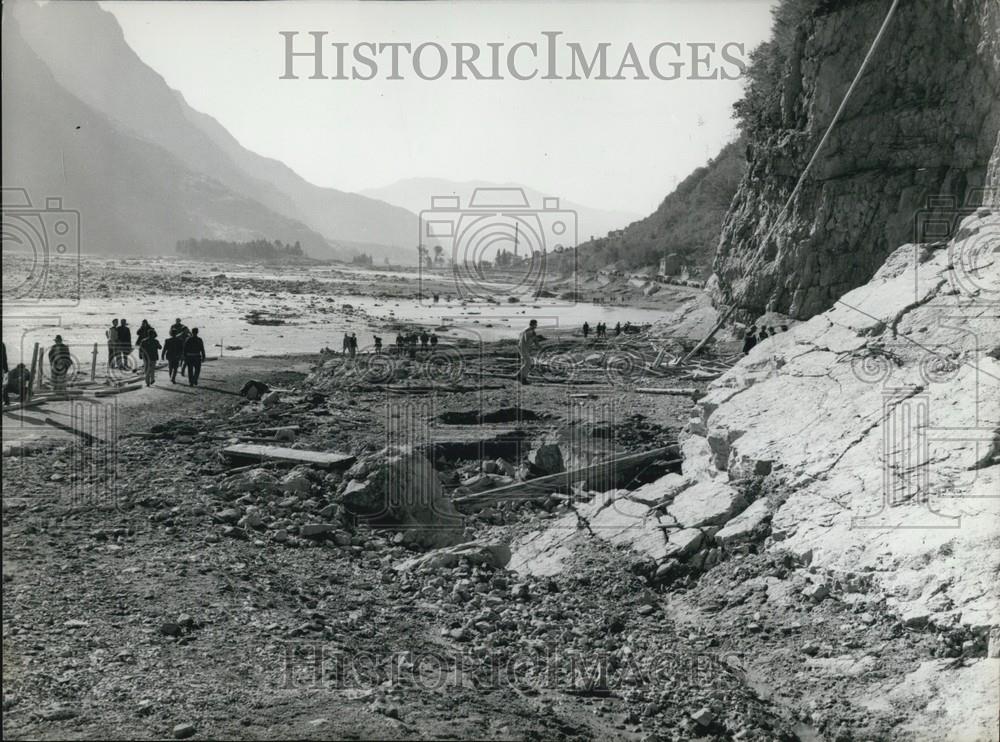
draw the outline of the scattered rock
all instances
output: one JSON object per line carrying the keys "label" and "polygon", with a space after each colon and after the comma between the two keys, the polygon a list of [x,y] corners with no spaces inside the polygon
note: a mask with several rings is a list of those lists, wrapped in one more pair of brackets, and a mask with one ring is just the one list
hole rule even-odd
{"label": "scattered rock", "polygon": [[197,732],[195,725],[188,723],[182,723],[174,726],[172,732],[174,739],[185,739],[194,736]]}
{"label": "scattered rock", "polygon": [[808,584],[802,591],[802,595],[816,603],[820,602],[824,599],[829,596],[830,592],[828,585],[822,582]]}
{"label": "scattered rock", "polygon": [[300,535],[307,538],[316,538],[331,533],[336,530],[336,526],[328,523],[312,523],[301,526]]}
{"label": "scattered rock", "polygon": [[671,546],[676,548],[676,553],[673,555],[678,558],[683,559],[693,554],[699,549],[703,542],[704,536],[701,530],[696,528],[687,528],[670,534],[668,542]]}
{"label": "scattered rock", "polygon": [[708,727],[714,722],[714,715],[708,707],[701,707],[699,710],[692,714],[692,719],[698,724],[703,727]]}
{"label": "scattered rock", "polygon": [[758,540],[766,535],[766,527],[772,516],[771,506],[766,498],[761,497],[750,505],[741,513],[728,522],[715,536],[715,540],[721,545],[725,546],[738,543]]}

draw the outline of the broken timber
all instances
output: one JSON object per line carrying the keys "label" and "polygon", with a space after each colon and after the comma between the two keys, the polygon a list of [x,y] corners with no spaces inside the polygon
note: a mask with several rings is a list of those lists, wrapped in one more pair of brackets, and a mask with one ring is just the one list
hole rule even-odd
{"label": "broken timber", "polygon": [[735,310],[737,306],[734,304],[720,317],[716,325],[706,337],[701,341],[685,356],[681,359],[680,364],[685,363],[699,352],[715,335],[722,327]]}
{"label": "broken timber", "polygon": [[[568,489],[577,482],[599,478],[605,480],[600,484],[607,489],[615,488],[615,482],[608,482],[608,473],[614,475],[656,460],[665,456],[676,456],[678,452],[677,446],[673,445],[641,453],[613,458],[573,470],[544,476],[477,493],[456,497],[452,501],[456,506],[478,504],[491,501],[520,499],[540,497],[563,488]],[[681,458],[672,458],[666,463],[679,463]]]}
{"label": "broken timber", "polygon": [[640,387],[635,389],[636,393],[665,395],[688,396],[695,396],[699,393],[695,388],[691,387],[675,388]]}
{"label": "broken timber", "polygon": [[294,464],[301,464],[330,469],[347,469],[355,460],[354,456],[330,452],[315,451],[274,446],[247,444],[236,444],[223,449],[222,453],[224,457],[235,463],[268,462],[266,461]]}

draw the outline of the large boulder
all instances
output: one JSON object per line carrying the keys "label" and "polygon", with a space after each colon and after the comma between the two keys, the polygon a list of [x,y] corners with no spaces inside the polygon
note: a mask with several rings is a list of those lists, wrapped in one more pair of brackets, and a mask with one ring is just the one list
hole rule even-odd
{"label": "large boulder", "polygon": [[558,443],[547,441],[532,449],[529,454],[528,461],[533,476],[542,476],[559,473],[565,471],[565,465],[561,449]]}
{"label": "large boulder", "polygon": [[623,545],[658,562],[671,555],[671,551],[668,547],[665,531],[666,523],[662,522],[657,513],[651,510],[647,505],[624,496],[613,496],[610,502],[599,502],[600,509],[589,518],[589,531],[594,535],[615,545]]}
{"label": "large boulder", "polygon": [[715,525],[723,525],[746,507],[746,502],[742,495],[731,486],[722,482],[712,481],[704,481],[681,491],[667,509],[667,513],[685,528],[699,528]]}
{"label": "large boulder", "polygon": [[629,493],[629,498],[652,506],[671,503],[678,493],[693,483],[692,479],[683,475],[675,473],[669,473],[652,482],[646,484]]}
{"label": "large boulder", "polygon": [[767,528],[772,516],[772,507],[766,498],[759,498],[742,512],[726,524],[715,536],[716,541],[722,545],[726,545],[757,540],[765,535]]}
{"label": "large boulder", "polygon": [[[431,548],[455,545],[463,540],[463,518],[443,493],[438,475],[431,462],[422,454],[409,447],[388,448],[360,460],[347,472],[347,483],[338,498],[348,514],[377,526],[395,528],[404,533],[405,540],[410,543]],[[363,475],[365,479],[356,478]]]}

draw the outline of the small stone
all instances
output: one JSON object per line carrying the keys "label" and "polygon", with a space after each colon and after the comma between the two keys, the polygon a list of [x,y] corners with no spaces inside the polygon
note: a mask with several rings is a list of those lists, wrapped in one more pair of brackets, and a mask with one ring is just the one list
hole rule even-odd
{"label": "small stone", "polygon": [[230,508],[228,508],[216,514],[216,518],[222,522],[231,524],[235,524],[240,520],[241,516],[240,511]]}
{"label": "small stone", "polygon": [[188,613],[183,613],[178,616],[177,620],[177,624],[185,628],[191,628],[194,624],[194,619]]}
{"label": "small stone", "polygon": [[677,571],[680,563],[677,559],[669,558],[659,565],[654,576],[654,581],[659,582],[667,580],[673,576]]}
{"label": "small stone", "polygon": [[643,714],[646,717],[650,717],[654,716],[659,713],[660,709],[659,705],[655,702],[650,702],[644,707]]}
{"label": "small stone", "polygon": [[803,589],[802,594],[807,598],[818,604],[829,595],[829,587],[824,583],[821,582],[808,585]]}
{"label": "small stone", "polygon": [[194,736],[197,731],[195,726],[190,723],[182,723],[174,726],[172,733],[175,739],[185,739]]}
{"label": "small stone", "polygon": [[167,636],[179,636],[183,633],[180,625],[174,622],[165,622],[160,627],[160,633]]}
{"label": "small stone", "polygon": [[289,537],[288,532],[284,529],[279,529],[273,533],[272,538],[275,542],[282,543],[287,542]]}
{"label": "small stone", "polygon": [[336,529],[334,525],[326,523],[313,523],[303,525],[300,532],[300,536],[313,538],[318,537],[332,532]]}
{"label": "small stone", "polygon": [[653,613],[656,609],[651,605],[645,604],[640,606],[637,611],[640,615],[647,616]]}
{"label": "small stone", "polygon": [[62,705],[54,705],[41,712],[41,716],[46,720],[51,721],[61,721],[71,719],[77,716],[78,712],[73,707]]}

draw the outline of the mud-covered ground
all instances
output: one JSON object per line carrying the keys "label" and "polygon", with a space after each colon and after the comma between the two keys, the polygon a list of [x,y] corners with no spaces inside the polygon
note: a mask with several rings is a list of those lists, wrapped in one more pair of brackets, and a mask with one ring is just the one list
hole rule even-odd
{"label": "mud-covered ground", "polygon": [[[782,553],[735,553],[710,571],[666,586],[652,584],[638,555],[595,540],[581,547],[560,575],[541,578],[466,564],[434,571],[400,572],[395,567],[416,553],[394,533],[360,525],[310,538],[304,525],[336,519],[340,472],[310,472],[296,492],[275,492],[266,472],[233,474],[218,452],[231,442],[267,438],[273,428],[295,426],[289,445],[361,455],[401,441],[386,422],[405,409],[427,423],[420,431],[440,446],[436,466],[449,494],[482,467],[467,447],[521,428],[532,441],[550,435],[582,409],[599,409],[616,451],[630,453],[671,444],[693,408],[690,397],[639,393],[623,368],[536,374],[528,387],[512,382],[510,344],[477,349],[457,367],[393,360],[387,368],[371,361],[363,374],[346,373],[343,358],[327,356],[314,376],[302,359],[229,359],[206,364],[201,387],[173,386],[122,396],[115,440],[37,442],[3,461],[4,736],[10,738],[310,738],[669,739],[884,738],[903,720],[865,706],[850,693],[856,672],[901,675],[919,659],[947,652],[947,640],[905,629],[868,590],[862,575],[849,586],[831,583],[830,598],[819,603],[802,596],[809,564]],[[469,512],[464,523],[468,538],[501,543],[543,527],[572,507],[560,497],[544,497]],[[280,402],[266,408],[236,394],[249,377],[282,389]],[[861,646],[872,649],[863,669],[837,658]],[[607,350],[592,342],[578,356]]]}

